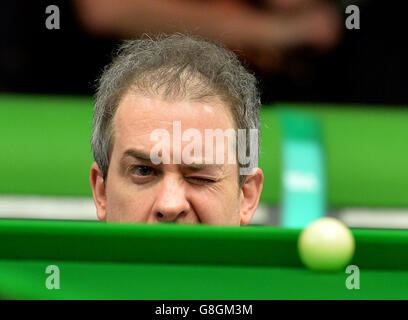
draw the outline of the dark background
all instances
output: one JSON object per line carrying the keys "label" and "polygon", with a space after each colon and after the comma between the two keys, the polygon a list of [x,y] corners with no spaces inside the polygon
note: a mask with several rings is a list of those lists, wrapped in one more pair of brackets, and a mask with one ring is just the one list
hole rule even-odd
{"label": "dark background", "polygon": [[[373,104],[382,104],[400,106],[408,105],[407,75],[408,65],[407,25],[403,2],[391,1],[371,1],[367,0],[360,5],[361,21],[361,30],[346,30],[342,42],[332,51],[326,55],[303,54],[311,72],[295,77],[280,72],[265,74],[248,64],[259,80],[264,104],[280,101],[323,102],[335,102]],[[79,94],[92,95],[95,91],[95,80],[109,61],[115,49],[120,42],[114,39],[102,39],[86,34],[79,25],[69,1],[1,1],[0,6],[0,92],[62,94]],[[61,30],[48,30],[45,26],[46,17],[45,8],[52,3],[60,8]]]}

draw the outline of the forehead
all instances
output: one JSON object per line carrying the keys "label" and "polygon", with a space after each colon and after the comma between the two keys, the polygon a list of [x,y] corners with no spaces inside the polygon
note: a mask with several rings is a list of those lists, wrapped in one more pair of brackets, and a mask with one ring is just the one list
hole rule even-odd
{"label": "forehead", "polygon": [[157,129],[166,129],[171,135],[175,121],[180,121],[181,125],[183,131],[192,128],[196,129],[204,133],[204,129],[220,129],[224,130],[235,127],[231,112],[228,106],[219,99],[214,99],[204,102],[184,100],[180,100],[168,101],[160,97],[154,96],[149,96],[128,92],[122,99],[115,114],[113,122],[113,127],[115,139],[115,143],[125,144],[129,147],[136,143],[139,144],[143,141],[143,145],[147,145],[151,133]]}

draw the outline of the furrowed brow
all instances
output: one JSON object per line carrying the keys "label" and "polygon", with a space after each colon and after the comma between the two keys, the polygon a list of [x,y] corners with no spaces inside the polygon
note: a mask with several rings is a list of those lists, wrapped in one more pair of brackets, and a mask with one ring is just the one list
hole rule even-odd
{"label": "furrowed brow", "polygon": [[146,154],[143,152],[132,149],[127,149],[123,154],[122,159],[126,158],[127,157],[131,157],[137,160],[139,160],[151,162],[150,154]]}

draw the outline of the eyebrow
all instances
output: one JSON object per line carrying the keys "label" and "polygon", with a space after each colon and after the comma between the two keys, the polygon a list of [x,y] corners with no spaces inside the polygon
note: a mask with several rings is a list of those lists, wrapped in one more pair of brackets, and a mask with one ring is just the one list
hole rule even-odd
{"label": "eyebrow", "polygon": [[128,157],[126,156],[134,158],[138,160],[147,161],[151,162],[150,155],[146,154],[143,152],[132,149],[127,149],[123,154],[123,158]]}
{"label": "eyebrow", "polygon": [[[197,163],[193,163],[191,164],[181,164],[181,165],[184,169],[189,171],[196,172],[207,169],[214,169],[222,172],[223,166],[222,164],[217,164]],[[152,163],[150,156],[144,152],[133,149],[127,149],[123,154],[122,160],[126,157],[131,157],[137,160],[146,161]]]}
{"label": "eyebrow", "polygon": [[214,169],[222,171],[223,167],[221,164],[207,164],[191,163],[193,164],[185,165],[181,165],[185,168],[190,171],[195,171],[193,172],[200,171],[206,169]]}

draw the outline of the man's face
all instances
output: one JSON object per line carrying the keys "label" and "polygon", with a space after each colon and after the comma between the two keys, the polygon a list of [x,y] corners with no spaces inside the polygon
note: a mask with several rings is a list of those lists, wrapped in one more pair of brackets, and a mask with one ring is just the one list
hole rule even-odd
{"label": "man's face", "polygon": [[[190,157],[183,157],[183,152],[193,140],[183,141],[178,134],[173,132],[176,124],[181,125],[181,134],[192,127],[201,133],[203,145],[206,129],[220,129],[224,131],[235,127],[228,107],[218,100],[214,99],[210,102],[200,102],[184,100],[176,101],[167,101],[157,97],[150,97],[129,92],[121,100],[113,120],[114,139],[106,182],[101,180],[101,174],[95,162],[91,170],[91,182],[98,211],[98,217],[102,220],[122,222],[143,222],[152,223],[161,222],[198,223],[230,225],[248,224],[253,212],[248,212],[248,203],[245,188],[238,185],[238,164],[228,162],[228,148],[226,143],[223,151],[225,155],[223,163],[216,164],[216,150],[210,165],[202,145],[202,155],[199,159],[190,152],[185,153]],[[161,128],[168,132],[171,141],[166,146],[171,163],[152,164],[151,151],[159,143],[152,138],[152,132]],[[174,153],[179,155],[181,163],[174,163]],[[259,198],[258,194],[255,208]]]}

